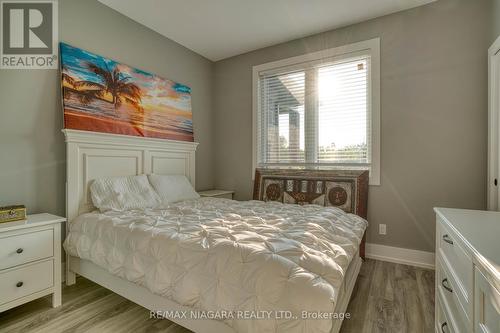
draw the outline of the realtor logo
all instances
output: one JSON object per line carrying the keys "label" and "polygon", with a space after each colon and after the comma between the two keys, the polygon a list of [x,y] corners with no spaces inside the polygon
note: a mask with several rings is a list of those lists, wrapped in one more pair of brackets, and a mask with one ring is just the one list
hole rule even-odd
{"label": "realtor logo", "polygon": [[57,45],[58,38],[57,31],[57,0],[42,1],[12,0],[0,1],[1,35],[0,69],[57,69],[58,66],[57,57],[58,50]]}

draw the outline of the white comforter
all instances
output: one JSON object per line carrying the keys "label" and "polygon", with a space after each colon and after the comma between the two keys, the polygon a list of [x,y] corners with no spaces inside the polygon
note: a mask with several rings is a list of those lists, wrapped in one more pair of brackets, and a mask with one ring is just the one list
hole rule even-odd
{"label": "white comforter", "polygon": [[64,244],[65,249],[71,255],[92,261],[115,275],[146,287],[151,291],[183,305],[206,311],[233,311],[240,314],[244,311],[288,310],[297,317],[280,319],[273,315],[266,319],[250,320],[237,316],[226,318],[224,322],[239,332],[329,332],[333,320],[323,319],[302,320],[302,311],[317,312],[333,312],[346,269],[358,247],[367,224],[364,219],[335,208],[291,205],[253,201],[241,202],[223,199],[204,198],[175,204],[163,210],[92,213],[80,215],[70,226],[70,232]]}

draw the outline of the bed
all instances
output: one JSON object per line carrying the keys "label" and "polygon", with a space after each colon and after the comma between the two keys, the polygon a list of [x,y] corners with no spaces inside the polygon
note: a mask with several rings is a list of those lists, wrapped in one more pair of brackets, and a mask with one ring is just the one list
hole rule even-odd
{"label": "bed", "polygon": [[345,311],[361,265],[358,248],[366,227],[366,220],[333,207],[287,205],[282,203],[255,201],[240,202],[224,199],[205,198],[180,202],[163,208],[139,211],[96,213],[89,195],[89,184],[95,179],[103,177],[136,175],[152,173],[185,175],[194,186],[196,143],[180,142],[69,130],[64,130],[67,146],[67,212],[69,224],[65,246],[67,251],[66,284],[74,284],[77,273],[168,319],[196,332],[338,332],[342,321],[337,315]]}

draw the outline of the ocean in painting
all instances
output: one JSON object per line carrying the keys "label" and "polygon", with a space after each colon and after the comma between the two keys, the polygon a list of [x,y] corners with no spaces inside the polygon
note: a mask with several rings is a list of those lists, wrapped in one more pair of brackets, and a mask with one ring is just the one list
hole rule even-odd
{"label": "ocean in painting", "polygon": [[69,45],[64,43],[60,43],[61,65],[61,75],[63,94],[64,120],[65,128],[101,132],[188,141],[193,141],[193,132],[191,102],[191,89],[186,86],[131,67]]}

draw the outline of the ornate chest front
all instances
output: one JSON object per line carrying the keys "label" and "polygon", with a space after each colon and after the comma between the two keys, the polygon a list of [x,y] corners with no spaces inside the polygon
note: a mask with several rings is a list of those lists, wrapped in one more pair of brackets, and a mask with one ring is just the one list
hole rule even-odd
{"label": "ornate chest front", "polygon": [[293,204],[315,204],[325,206],[332,206],[340,208],[347,212],[358,215],[366,219],[367,215],[368,184],[369,178],[368,171],[364,170],[359,171],[331,170],[305,170],[271,169],[257,169],[256,171],[253,196],[254,200],[269,201],[276,201]]}

